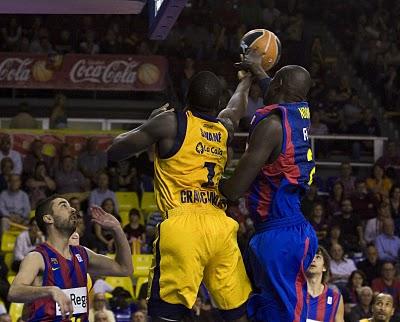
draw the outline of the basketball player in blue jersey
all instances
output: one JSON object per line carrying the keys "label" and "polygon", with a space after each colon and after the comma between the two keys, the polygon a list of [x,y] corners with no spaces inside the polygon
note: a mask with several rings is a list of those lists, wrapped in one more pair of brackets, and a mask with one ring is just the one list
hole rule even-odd
{"label": "basketball player in blue jersey", "polygon": [[308,292],[307,301],[308,307],[307,322],[344,322],[344,309],[343,298],[339,291],[336,289],[331,288],[326,284],[329,278],[330,257],[327,251],[323,247],[319,246],[316,254],[307,272],[306,271]]}
{"label": "basketball player in blue jersey", "polygon": [[256,232],[250,241],[248,252],[249,273],[256,291],[249,299],[247,315],[255,321],[292,322],[307,321],[307,287],[305,274],[313,259],[317,249],[317,240],[315,232],[301,212],[300,203],[302,197],[312,182],[315,166],[308,136],[308,130],[310,126],[310,112],[306,97],[310,89],[311,79],[308,71],[301,67],[292,65],[281,68],[270,81],[268,88],[264,96],[264,102],[267,106],[256,111],[251,123],[247,149],[242,156],[231,178],[225,181],[221,180],[220,190],[228,199],[235,200],[246,194],[247,205],[255,226]]}
{"label": "basketball player in blue jersey", "polygon": [[8,297],[10,301],[20,303],[28,303],[28,321],[37,322],[72,321],[88,322],[89,309],[88,304],[87,273],[98,275],[117,276],[130,276],[133,272],[131,254],[129,244],[118,220],[112,215],[105,212],[99,207],[92,207],[91,211],[93,221],[113,233],[116,246],[116,256],[114,260],[102,255],[97,254],[85,247],[69,245],[70,237],[76,230],[79,219],[75,209],[71,207],[66,199],[56,196],[52,196],[42,201],[37,207],[35,214],[36,221],[39,227],[47,237],[47,241],[39,246],[25,257],[15,278],[9,290]]}

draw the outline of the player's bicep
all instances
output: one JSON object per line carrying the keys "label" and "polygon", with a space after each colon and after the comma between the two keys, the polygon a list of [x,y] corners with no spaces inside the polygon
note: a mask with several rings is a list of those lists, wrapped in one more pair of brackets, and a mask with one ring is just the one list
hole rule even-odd
{"label": "player's bicep", "polygon": [[280,141],[279,139],[282,135],[282,129],[281,124],[276,118],[270,118],[262,121],[256,126],[250,138],[247,149],[242,156],[232,176],[225,185],[224,183],[222,189],[223,194],[229,199],[234,200],[238,198],[244,194],[250,186],[253,181],[256,177],[260,170],[270,158],[271,154],[275,151]]}
{"label": "player's bicep", "polygon": [[35,279],[39,274],[40,272],[44,271],[44,266],[45,266],[43,258],[41,254],[37,252],[32,252],[27,255],[22,261],[18,272],[13,281],[12,286],[17,286],[21,285],[28,286],[32,285]]}
{"label": "player's bicep", "polygon": [[176,121],[175,114],[171,111],[167,111],[154,117],[135,129],[117,136],[107,151],[109,159],[115,161],[119,161],[130,157],[139,152],[144,150],[149,146],[157,142],[163,138],[173,137],[176,133]]}

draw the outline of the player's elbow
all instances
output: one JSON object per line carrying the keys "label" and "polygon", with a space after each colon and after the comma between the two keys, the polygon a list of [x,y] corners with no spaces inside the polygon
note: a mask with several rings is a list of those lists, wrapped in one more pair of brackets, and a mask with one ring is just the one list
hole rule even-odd
{"label": "player's elbow", "polygon": [[13,285],[11,285],[8,292],[7,296],[7,300],[10,302],[18,302],[18,300],[19,300],[17,296],[16,287]]}

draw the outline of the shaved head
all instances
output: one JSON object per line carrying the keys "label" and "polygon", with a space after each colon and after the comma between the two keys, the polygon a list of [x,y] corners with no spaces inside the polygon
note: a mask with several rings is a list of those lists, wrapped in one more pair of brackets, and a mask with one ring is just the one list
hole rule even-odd
{"label": "shaved head", "polygon": [[311,78],[309,72],[303,67],[296,65],[289,65],[283,67],[277,71],[269,86],[268,90],[264,99],[264,104],[287,103],[305,101],[311,86]]}

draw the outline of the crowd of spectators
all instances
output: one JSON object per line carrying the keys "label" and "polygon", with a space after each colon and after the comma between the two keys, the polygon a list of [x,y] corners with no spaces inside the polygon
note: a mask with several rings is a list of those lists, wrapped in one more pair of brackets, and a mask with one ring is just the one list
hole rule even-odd
{"label": "crowd of spectators", "polygon": [[398,111],[400,106],[400,78],[399,69],[400,59],[399,36],[400,25],[396,19],[400,12],[400,5],[398,1],[390,0],[382,1],[360,1],[354,2],[353,1],[331,1],[330,5],[326,7],[325,16],[331,25],[336,37],[342,44],[345,49],[356,64],[359,74],[362,78],[370,83],[372,89],[381,100],[388,111]]}

